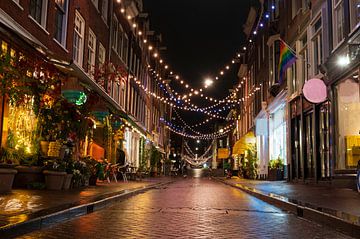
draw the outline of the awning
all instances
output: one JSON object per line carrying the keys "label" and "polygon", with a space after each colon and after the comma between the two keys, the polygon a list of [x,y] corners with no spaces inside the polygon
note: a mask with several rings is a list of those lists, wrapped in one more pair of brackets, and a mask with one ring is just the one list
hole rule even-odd
{"label": "awning", "polygon": [[233,155],[238,155],[245,154],[245,150],[247,149],[249,144],[254,144],[256,143],[256,139],[254,133],[251,131],[242,137],[237,141],[236,142],[233,147],[232,154]]}

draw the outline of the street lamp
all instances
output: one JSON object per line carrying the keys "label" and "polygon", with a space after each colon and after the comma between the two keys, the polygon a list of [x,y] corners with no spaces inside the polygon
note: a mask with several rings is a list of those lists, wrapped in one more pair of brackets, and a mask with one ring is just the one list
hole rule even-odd
{"label": "street lamp", "polygon": [[348,56],[340,56],[338,59],[337,63],[338,65],[343,67],[348,65],[350,64],[350,60]]}

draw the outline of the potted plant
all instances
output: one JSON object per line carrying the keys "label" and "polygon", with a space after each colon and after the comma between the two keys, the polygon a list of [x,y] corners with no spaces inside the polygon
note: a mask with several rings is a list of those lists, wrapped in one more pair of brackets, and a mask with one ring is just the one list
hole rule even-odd
{"label": "potted plant", "polygon": [[20,165],[15,167],[15,168],[18,172],[15,177],[14,183],[14,187],[19,188],[27,188],[31,185],[35,183],[44,183],[44,176],[42,173],[43,168],[40,164],[39,159],[39,155],[35,154],[33,155],[25,155],[20,161]]}
{"label": "potted plant", "polygon": [[268,169],[268,180],[273,181],[279,180],[283,180],[284,176],[284,166],[283,161],[279,156],[278,158],[270,160],[269,162]]}
{"label": "potted plant", "polygon": [[18,171],[13,168],[18,164],[18,156],[15,151],[15,150],[8,148],[1,148],[0,156],[0,192],[10,191],[12,188],[13,183],[15,175]]}
{"label": "potted plant", "polygon": [[49,160],[45,162],[45,171],[44,169],[43,173],[45,176],[45,180],[46,188],[50,190],[61,190],[63,187],[64,182],[66,174],[66,170],[65,172],[66,167],[64,162],[59,162],[55,160]]}
{"label": "potted plant", "polygon": [[150,173],[152,177],[158,176],[157,175],[158,165],[160,161],[161,156],[159,151],[157,150],[155,146],[152,146],[150,158],[150,166],[151,170]]}

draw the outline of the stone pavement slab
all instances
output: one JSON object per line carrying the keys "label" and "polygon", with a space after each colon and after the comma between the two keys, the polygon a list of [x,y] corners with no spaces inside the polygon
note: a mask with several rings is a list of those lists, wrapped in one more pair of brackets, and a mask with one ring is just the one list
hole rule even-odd
{"label": "stone pavement slab", "polygon": [[42,217],[78,206],[83,205],[117,195],[122,193],[139,189],[165,182],[170,180],[167,178],[151,178],[140,181],[119,182],[117,183],[113,182],[109,183],[105,182],[96,184],[98,186],[91,186],[80,189],[74,189],[66,191],[33,190],[15,189],[8,193],[4,194],[0,194],[0,231],[2,231],[33,219]]}
{"label": "stone pavement slab", "polygon": [[344,231],[350,231],[360,235],[360,194],[350,189],[335,188],[331,187],[312,185],[307,185],[294,183],[290,183],[283,181],[266,181],[241,179],[234,177],[230,179],[216,178],[225,183],[238,188],[266,201],[293,212],[299,216],[322,223],[329,225],[333,225]]}
{"label": "stone pavement slab", "polygon": [[97,238],[101,239],[108,238],[141,238],[156,239],[161,238],[218,239],[222,238],[226,239],[233,238],[259,239],[274,238],[278,239],[299,238],[317,238],[350,239],[351,237],[338,232],[332,228],[320,225],[296,216],[234,188],[218,183],[213,180],[196,178],[181,179],[165,187],[160,187],[121,201],[105,209],[30,233],[23,235],[19,238],[29,239],[68,238]]}

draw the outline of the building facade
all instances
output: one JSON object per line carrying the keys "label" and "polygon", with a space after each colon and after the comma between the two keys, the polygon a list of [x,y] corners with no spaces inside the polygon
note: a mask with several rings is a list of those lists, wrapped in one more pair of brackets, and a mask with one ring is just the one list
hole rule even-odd
{"label": "building facade", "polygon": [[[161,46],[161,42],[155,40],[159,37],[150,30],[148,15],[143,12],[142,1],[136,0],[115,1],[117,0],[61,1],[33,0],[29,1],[17,0],[7,0],[0,3],[0,37],[2,54],[20,57],[24,55],[28,58],[37,58],[45,63],[55,67],[61,78],[61,93],[66,97],[65,92],[69,93],[69,89],[83,92],[88,101],[96,99],[93,106],[91,120],[97,121],[90,140],[80,154],[93,156],[97,159],[105,158],[112,161],[116,160],[116,149],[121,146],[128,155],[128,163],[138,169],[144,163],[144,149],[150,145],[154,145],[164,154],[168,152],[169,132],[161,122],[160,118],[171,119],[171,107],[159,101],[152,93],[162,97],[165,93],[160,78],[166,78],[164,68],[159,61],[153,56],[153,52]],[[13,107],[9,105],[7,97],[3,95],[2,99],[1,122],[1,147],[8,147],[8,140],[9,132],[25,130],[18,128],[11,128],[11,113],[15,112]],[[109,140],[104,125],[111,125],[114,134],[119,127],[123,131],[119,136]]]}

